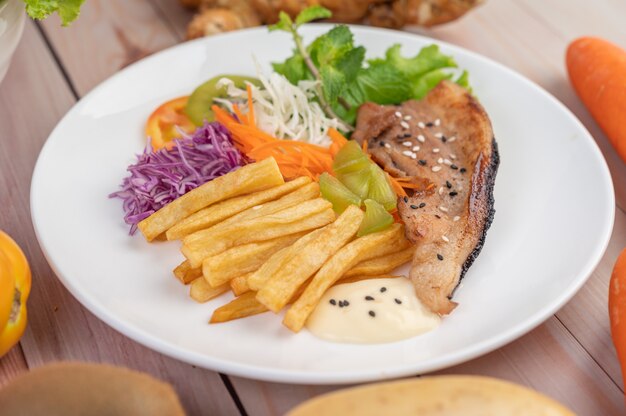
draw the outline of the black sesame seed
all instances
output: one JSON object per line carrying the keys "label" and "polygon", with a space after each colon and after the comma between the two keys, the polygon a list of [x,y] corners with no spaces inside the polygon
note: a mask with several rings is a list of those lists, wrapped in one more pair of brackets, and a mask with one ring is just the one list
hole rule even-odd
{"label": "black sesame seed", "polygon": [[380,147],[384,147],[385,143],[384,141],[380,141],[379,144]]}
{"label": "black sesame seed", "polygon": [[374,299],[373,297],[368,295],[368,296],[365,297],[365,300],[368,301],[373,301]]}
{"label": "black sesame seed", "polygon": [[368,313],[371,317],[375,317],[376,316],[375,312],[370,310]]}
{"label": "black sesame seed", "polygon": [[426,205],[427,204],[423,202],[419,204],[419,208],[424,208]]}
{"label": "black sesame seed", "polygon": [[427,160],[419,160],[418,163],[423,166],[425,166],[427,162],[425,161]]}
{"label": "black sesame seed", "polygon": [[412,209],[416,209],[419,207],[416,205],[410,205],[410,208]]}
{"label": "black sesame seed", "polygon": [[466,168],[461,168],[460,171],[461,173],[465,173],[467,171]]}
{"label": "black sesame seed", "polygon": [[338,303],[338,306],[341,308],[343,308],[344,304],[343,301],[340,300]]}
{"label": "black sesame seed", "polygon": [[329,303],[334,306],[337,304],[336,300],[334,299],[330,299]]}
{"label": "black sesame seed", "polygon": [[447,139],[445,136],[442,136],[441,139],[443,143],[446,143]]}
{"label": "black sesame seed", "polygon": [[398,304],[402,304],[402,301],[400,299],[394,298],[394,301]]}
{"label": "black sesame seed", "polygon": [[459,169],[457,168],[459,167],[454,164],[450,165],[450,168],[455,170]]}
{"label": "black sesame seed", "polygon": [[408,196],[404,196],[403,200],[404,200],[405,203],[408,203]]}
{"label": "black sesame seed", "polygon": [[437,254],[437,256],[438,260],[443,261],[444,259],[444,258],[441,254]]}
{"label": "black sesame seed", "polygon": [[452,184],[448,181],[446,181],[446,186],[448,189],[452,188]]}
{"label": "black sesame seed", "polygon": [[435,214],[435,216],[437,219],[441,219],[441,216],[437,214]]}
{"label": "black sesame seed", "polygon": [[448,194],[452,197],[453,197],[459,194],[457,193],[459,192],[453,191]]}
{"label": "black sesame seed", "polygon": [[434,125],[434,123],[433,122],[430,122],[426,123],[426,126],[429,127],[433,127]]}
{"label": "black sesame seed", "polygon": [[382,293],[386,292],[387,288],[385,287],[381,287],[380,290],[381,294]]}
{"label": "black sesame seed", "polygon": [[405,133],[403,136],[403,138],[407,138],[411,137],[411,133]]}
{"label": "black sesame seed", "polygon": [[346,300],[345,299],[343,303],[345,307],[349,306],[351,304]]}

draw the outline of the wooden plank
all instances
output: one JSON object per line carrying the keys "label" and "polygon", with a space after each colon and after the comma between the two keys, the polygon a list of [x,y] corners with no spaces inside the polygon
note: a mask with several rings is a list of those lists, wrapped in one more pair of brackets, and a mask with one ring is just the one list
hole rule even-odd
{"label": "wooden plank", "polygon": [[54,17],[44,21],[42,25],[62,64],[67,71],[79,95],[83,95],[96,85],[122,68],[157,51],[176,44],[178,40],[168,24],[163,21],[152,6],[147,0],[136,1],[116,0],[91,0],[83,5],[80,17],[68,28],[61,28],[58,19]]}
{"label": "wooden plank", "polygon": [[[25,251],[31,265],[34,277],[32,293],[29,302],[29,328],[22,340],[22,347],[29,367],[36,367],[52,361],[67,360],[106,362],[144,371],[175,385],[189,414],[238,414],[237,408],[217,373],[195,368],[148,350],[114,331],[84,309],[65,289],[51,271],[40,250],[30,221],[29,204],[29,185],[37,154],[51,130],[74,102],[73,96],[34,24],[29,22],[9,73],[0,88],[0,167],[0,187],[11,192],[0,192],[0,205],[3,209],[0,219],[0,227],[12,235]],[[86,55],[82,60],[89,61]]]}
{"label": "wooden plank", "polygon": [[194,14],[194,11],[185,8],[181,6],[179,1],[173,0],[151,0],[164,19],[168,22],[180,40],[186,39],[186,29]]}
{"label": "wooden plank", "polygon": [[20,346],[18,344],[4,356],[0,358],[0,389],[11,382],[16,377],[27,372],[28,368],[26,361]]}
{"label": "wooden plank", "polygon": [[[476,360],[438,372],[433,374],[469,374],[490,376],[511,381],[534,389],[564,403],[579,415],[618,415],[624,412],[623,394],[556,318],[551,318],[548,322],[513,343]],[[341,386],[304,386],[269,383],[233,377],[231,378],[246,409],[256,415],[268,416],[281,415],[306,399],[343,387]]]}

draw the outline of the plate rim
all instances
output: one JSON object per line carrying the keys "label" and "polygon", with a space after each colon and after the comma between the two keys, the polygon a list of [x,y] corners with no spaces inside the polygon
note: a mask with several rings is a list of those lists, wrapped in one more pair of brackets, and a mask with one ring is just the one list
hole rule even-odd
{"label": "plate rim", "polygon": [[[194,351],[186,350],[147,332],[141,328],[114,317],[101,305],[74,285],[71,280],[62,274],[44,245],[36,214],[38,182],[42,163],[50,146],[50,140],[64,124],[69,114],[89,98],[136,66],[143,65],[175,49],[189,47],[196,44],[229,38],[250,36],[257,32],[266,33],[267,28],[263,26],[198,39],[171,46],[133,63],[104,80],[77,101],[67,112],[51,132],[40,150],[31,178],[30,195],[31,218],[38,243],[47,262],[58,279],[79,303],[114,330],[150,349],[183,362],[226,374],[271,382],[305,384],[344,384],[370,382],[427,373],[456,365],[473,359],[493,351],[524,335],[543,323],[566,304],[588,280],[602,258],[609,244],[615,217],[615,195],[611,174],[605,159],[595,139],[569,108],[538,84],[516,71],[488,57],[460,46],[419,34],[359,25],[347,25],[356,32],[387,33],[399,40],[415,38],[442,46],[454,53],[459,51],[480,62],[495,66],[498,70],[507,72],[528,87],[534,89],[553,105],[557,106],[584,134],[583,139],[589,141],[593,152],[589,157],[597,160],[607,196],[608,210],[601,236],[603,243],[594,250],[566,290],[550,304],[536,311],[526,319],[496,336],[482,340],[467,349],[448,353],[440,357],[429,359],[426,364],[419,363],[391,366],[383,372],[363,369],[339,373],[333,373],[305,370],[287,370],[257,366],[228,359],[215,358]],[[303,26],[305,34],[331,28],[334,24],[316,23]]]}

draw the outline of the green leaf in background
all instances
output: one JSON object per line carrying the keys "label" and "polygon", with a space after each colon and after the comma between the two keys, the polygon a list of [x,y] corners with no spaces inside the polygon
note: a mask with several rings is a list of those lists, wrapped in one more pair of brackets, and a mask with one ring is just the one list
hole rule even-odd
{"label": "green leaf in background", "polygon": [[84,1],[85,0],[23,0],[26,6],[26,11],[31,18],[41,20],[46,18],[55,12],[59,14],[63,26],[66,26],[77,18],[80,12],[80,8]]}
{"label": "green leaf in background", "polygon": [[344,25],[338,25],[325,34],[315,39],[308,49],[310,55],[313,62],[318,68],[327,64],[331,64],[353,49],[353,36],[348,27]]}
{"label": "green leaf in background", "polygon": [[278,30],[287,32],[292,33],[294,32],[293,23],[292,19],[288,14],[283,11],[279,12],[279,21],[275,24],[268,27],[269,31],[276,31]]}
{"label": "green leaf in background", "polygon": [[319,5],[315,5],[305,9],[297,16],[295,22],[297,26],[319,19],[329,18],[333,15],[331,11]]}
{"label": "green leaf in background", "polygon": [[298,53],[293,53],[295,54],[282,63],[273,63],[272,65],[274,70],[278,73],[284,76],[294,85],[298,83],[299,81],[312,78],[312,77],[307,67],[303,57]]}
{"label": "green leaf in background", "polygon": [[408,78],[418,77],[436,69],[447,68],[456,68],[457,66],[453,58],[440,52],[439,47],[435,44],[427,46],[421,49],[417,56],[410,58],[405,58],[400,54],[401,44],[395,44],[387,50],[385,59],[375,59],[370,62],[373,64],[384,64],[392,66],[398,69],[405,74]]}

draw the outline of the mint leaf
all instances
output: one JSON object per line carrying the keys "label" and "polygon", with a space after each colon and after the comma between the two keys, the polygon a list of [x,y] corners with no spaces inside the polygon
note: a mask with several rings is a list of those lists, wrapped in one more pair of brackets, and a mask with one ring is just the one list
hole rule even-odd
{"label": "mint leaf", "polygon": [[296,52],[295,54],[282,63],[273,63],[272,66],[276,72],[286,77],[292,84],[296,85],[300,80],[311,79],[311,75],[302,56]]}
{"label": "mint leaf", "polygon": [[317,67],[327,64],[329,64],[341,57],[353,48],[353,36],[348,27],[344,25],[336,26],[327,33],[315,39],[308,49],[312,60]]}
{"label": "mint leaf", "polygon": [[291,18],[288,14],[283,11],[279,12],[279,19],[277,23],[268,27],[269,31],[275,31],[279,30],[291,33],[295,33],[295,30],[293,26],[293,22]]}
{"label": "mint leaf", "polygon": [[346,83],[352,82],[356,77],[363,64],[364,59],[365,55],[365,48],[361,46],[349,51],[342,56],[337,59],[335,63],[336,68],[344,74]]}
{"label": "mint leaf", "polygon": [[345,85],[345,75],[336,68],[330,65],[324,65],[320,71],[324,94],[328,102],[332,105],[336,102],[338,98],[343,92]]}
{"label": "mint leaf", "polygon": [[55,12],[59,14],[63,26],[67,26],[79,16],[81,6],[85,0],[23,0],[26,6],[26,11],[31,18],[41,20],[46,18]]}
{"label": "mint leaf", "polygon": [[295,22],[297,26],[310,22],[314,20],[329,18],[332,16],[332,12],[324,7],[317,5],[306,8],[302,11],[296,18]]}

